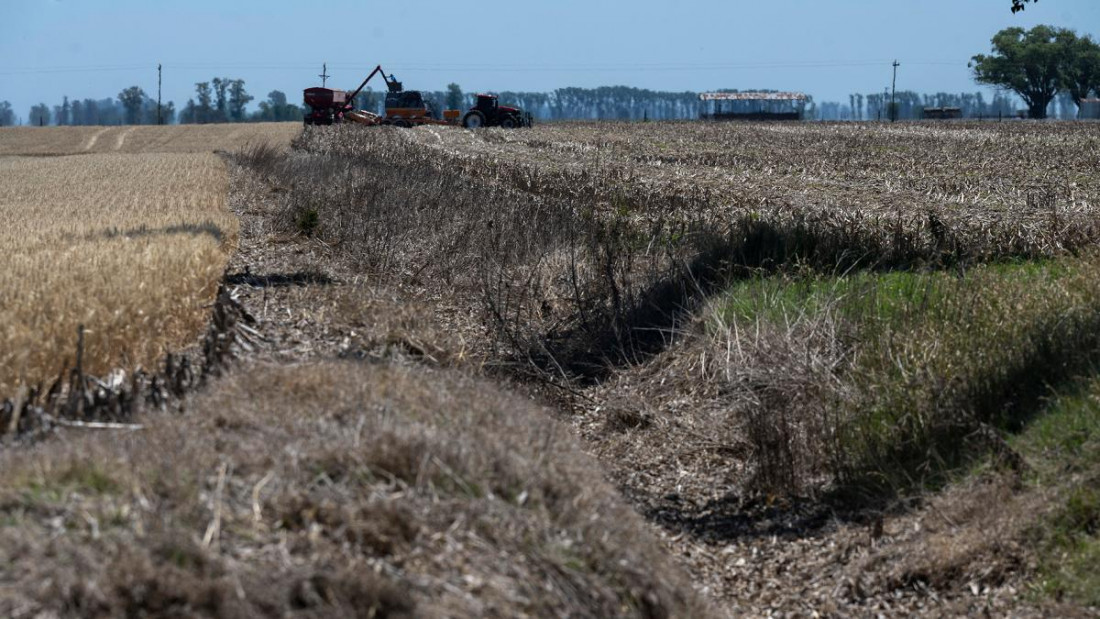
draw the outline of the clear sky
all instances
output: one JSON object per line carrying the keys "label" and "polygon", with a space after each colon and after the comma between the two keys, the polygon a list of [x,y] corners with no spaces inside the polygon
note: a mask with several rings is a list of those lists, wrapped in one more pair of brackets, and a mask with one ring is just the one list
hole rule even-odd
{"label": "clear sky", "polygon": [[181,107],[194,92],[194,83],[218,76],[245,79],[248,91],[259,100],[276,88],[296,102],[303,88],[317,84],[322,62],[327,62],[334,87],[354,88],[378,62],[413,89],[435,90],[455,81],[466,90],[548,90],[569,86],[624,85],[663,90],[693,90],[766,88],[805,91],[820,101],[847,101],[849,92],[879,92],[890,83],[892,59],[899,60],[898,88],[924,92],[977,90],[966,64],[971,55],[988,51],[990,37],[1001,28],[1046,23],[1100,36],[1100,0],[1041,0],[1016,16],[1009,12],[1010,0],[749,0],[669,1],[556,0],[547,2],[302,0],[1,0],[0,13],[0,100],[8,100],[24,119],[32,103],[58,104],[63,96],[105,98],[135,83],[155,98],[157,62],[164,64],[164,97]]}

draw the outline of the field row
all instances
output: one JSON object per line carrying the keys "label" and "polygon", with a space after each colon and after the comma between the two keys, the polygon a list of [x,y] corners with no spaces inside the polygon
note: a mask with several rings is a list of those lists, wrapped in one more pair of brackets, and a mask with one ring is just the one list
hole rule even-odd
{"label": "field row", "polygon": [[930,258],[947,252],[965,258],[1050,255],[1099,241],[1100,179],[1100,134],[1090,125],[1049,126],[983,123],[945,127],[923,123],[892,127],[857,124],[819,124],[803,125],[664,123],[648,125],[604,123],[547,125],[520,132],[494,131],[472,132],[449,128],[427,127],[408,132],[316,131],[307,136],[308,148],[316,152],[370,156],[402,164],[421,156],[466,175],[504,184],[529,193],[574,201],[579,207],[644,223],[671,218],[727,222],[747,218],[784,227],[809,226],[817,237],[846,238],[847,251],[865,251],[872,259],[902,261],[912,257]]}

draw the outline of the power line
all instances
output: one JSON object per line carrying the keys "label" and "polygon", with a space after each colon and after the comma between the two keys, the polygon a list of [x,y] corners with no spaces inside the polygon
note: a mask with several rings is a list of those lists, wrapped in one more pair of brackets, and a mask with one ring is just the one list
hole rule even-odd
{"label": "power line", "polygon": [[[394,65],[395,70],[423,72],[428,71],[447,71],[491,73],[496,72],[591,72],[606,71],[631,72],[709,71],[739,69],[778,69],[867,67],[882,66],[883,60],[847,61],[790,61],[723,63],[595,63],[548,65],[523,65],[491,64],[481,65],[442,63],[413,63]],[[84,66],[67,66],[10,68],[0,71],[0,75],[16,75],[54,73],[98,73],[141,70],[147,65],[88,65]],[[283,71],[307,69],[316,65],[293,63],[286,64],[226,62],[222,63],[191,63],[167,64],[169,68],[179,70],[276,70]],[[940,66],[964,66],[966,61],[925,60],[908,62],[913,65]],[[364,70],[367,65],[351,64],[333,64],[336,70]]]}

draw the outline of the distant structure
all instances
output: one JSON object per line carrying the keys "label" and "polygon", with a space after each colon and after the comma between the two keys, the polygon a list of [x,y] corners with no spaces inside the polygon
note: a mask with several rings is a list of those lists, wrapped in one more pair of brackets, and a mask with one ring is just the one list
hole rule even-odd
{"label": "distant structure", "polygon": [[797,121],[802,119],[808,98],[804,93],[790,92],[711,92],[698,95],[704,103],[700,116],[702,120],[728,121],[743,120],[772,120]]}
{"label": "distant structure", "polygon": [[922,109],[922,119],[937,120],[958,119],[962,118],[962,110],[958,107],[927,107]]}
{"label": "distant structure", "polygon": [[1085,99],[1081,101],[1078,117],[1079,119],[1100,120],[1100,98],[1094,99]]}

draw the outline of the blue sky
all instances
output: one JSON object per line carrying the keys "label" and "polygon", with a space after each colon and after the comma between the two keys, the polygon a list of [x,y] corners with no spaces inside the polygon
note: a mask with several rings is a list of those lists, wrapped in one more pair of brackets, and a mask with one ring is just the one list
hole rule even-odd
{"label": "blue sky", "polygon": [[900,60],[898,88],[923,92],[976,90],[965,63],[973,54],[988,51],[990,36],[1005,26],[1045,23],[1100,35],[1100,0],[1044,0],[1013,16],[1007,0],[787,0],[665,1],[556,0],[552,2],[485,2],[420,0],[415,3],[333,0],[318,2],[307,0],[4,0],[0,13],[0,100],[8,100],[22,117],[35,102],[59,103],[62,96],[104,98],[136,83],[155,97],[157,62],[164,63],[164,98],[181,106],[193,93],[194,83],[218,76],[241,78],[257,100],[278,88],[296,102],[302,88],[315,85],[322,62],[327,62],[334,86],[352,88],[379,62],[411,88],[433,90],[455,81],[466,90],[548,90],[568,86],[624,85],[663,90],[691,90],[767,88],[807,91],[818,100],[846,101],[850,92],[878,92],[890,83],[890,61]]}

